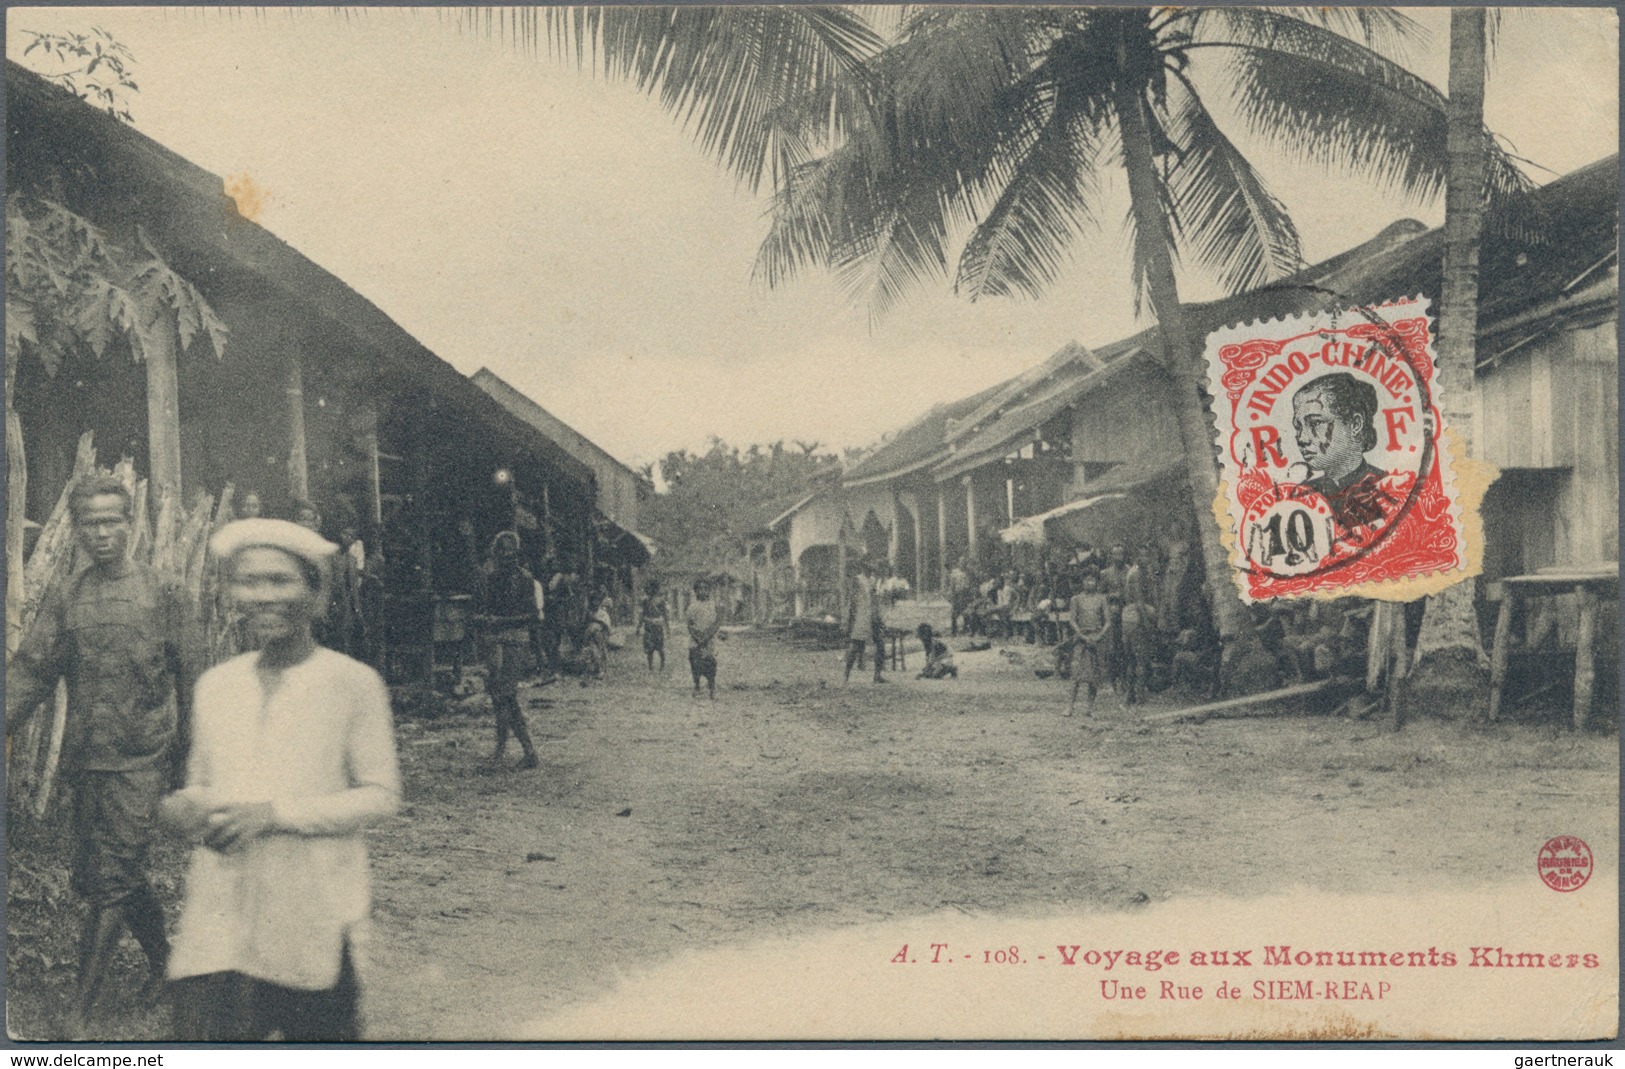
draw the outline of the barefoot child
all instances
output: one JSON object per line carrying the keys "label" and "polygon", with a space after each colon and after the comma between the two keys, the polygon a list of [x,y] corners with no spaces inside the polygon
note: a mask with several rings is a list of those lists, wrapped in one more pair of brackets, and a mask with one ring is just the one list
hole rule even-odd
{"label": "barefoot child", "polygon": [[645,587],[646,596],[641,605],[639,626],[642,632],[642,642],[650,672],[655,669],[655,655],[659,654],[660,670],[664,671],[666,666],[665,649],[665,635],[668,621],[666,604],[658,580],[650,580]]}
{"label": "barefoot child", "polygon": [[710,697],[714,701],[717,664],[714,643],[720,628],[720,617],[716,605],[710,600],[710,585],[707,579],[699,578],[693,584],[694,601],[688,610],[686,621],[690,642],[688,654],[695,696],[699,695],[702,678],[707,684]]}
{"label": "barefoot child", "polygon": [[1073,715],[1080,688],[1086,685],[1088,692],[1088,712],[1092,712],[1100,679],[1105,669],[1103,650],[1111,625],[1110,605],[1106,596],[1101,593],[1099,576],[1092,571],[1083,576],[1080,592],[1070,600],[1070,621],[1073,632],[1072,683],[1070,699],[1066,715]]}

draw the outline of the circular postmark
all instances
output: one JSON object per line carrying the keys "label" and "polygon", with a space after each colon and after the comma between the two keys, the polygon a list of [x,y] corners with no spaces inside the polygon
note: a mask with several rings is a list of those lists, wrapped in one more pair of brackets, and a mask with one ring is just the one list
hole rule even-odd
{"label": "circular postmark", "polygon": [[1560,835],[1547,840],[1537,854],[1537,871],[1542,881],[1551,889],[1561,892],[1572,892],[1585,885],[1592,874],[1594,863],[1592,852],[1585,841],[1574,836]]}
{"label": "circular postmark", "polygon": [[1326,291],[1324,311],[1227,327],[1208,336],[1208,361],[1235,538],[1234,560],[1254,600],[1398,579],[1451,566],[1462,539],[1451,506],[1449,477],[1441,468],[1437,442],[1443,422],[1437,409],[1431,314],[1424,298],[1404,298],[1376,306],[1348,306]]}

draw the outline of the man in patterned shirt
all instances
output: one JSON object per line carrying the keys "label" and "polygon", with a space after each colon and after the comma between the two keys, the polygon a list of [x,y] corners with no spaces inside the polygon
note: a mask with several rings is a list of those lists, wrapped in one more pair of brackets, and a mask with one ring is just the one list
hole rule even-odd
{"label": "man in patterned shirt", "polygon": [[184,755],[192,690],[203,660],[203,641],[190,600],[178,584],[162,579],[151,568],[126,558],[132,531],[132,498],[122,482],[106,475],[82,478],[70,491],[69,504],[79,549],[92,563],[50,593],[7,671],[6,708],[8,734],[16,732],[63,679],[67,681],[68,709],[59,766],[63,782],[72,788],[72,887],[91,907],[82,932],[74,1004],[65,1024],[70,1038],[81,1038],[126,925],[148,957],[154,991],[163,978],[169,952],[163,912],[145,873],[157,803]]}

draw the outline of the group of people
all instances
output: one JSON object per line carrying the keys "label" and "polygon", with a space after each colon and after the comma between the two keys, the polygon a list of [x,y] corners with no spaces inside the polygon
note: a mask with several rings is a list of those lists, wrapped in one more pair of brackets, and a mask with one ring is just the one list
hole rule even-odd
{"label": "group of people", "polygon": [[1081,693],[1092,707],[1102,685],[1108,685],[1129,705],[1153,690],[1171,689],[1186,698],[1208,698],[1245,677],[1250,689],[1316,681],[1337,675],[1357,675],[1364,671],[1369,604],[1356,599],[1283,601],[1254,607],[1253,627],[1222,651],[1209,621],[1201,575],[1186,542],[1171,541],[1161,546],[1145,545],[1133,556],[1119,543],[1101,553],[1084,543],[1060,561],[1051,558],[1035,571],[1010,571],[976,582],[961,561],[948,575],[955,634],[962,624],[969,635],[1015,638],[1056,647],[1056,671],[1072,683],[1067,715],[1074,712]]}
{"label": "group of people", "polygon": [[1162,544],[1144,544],[1132,556],[1124,544],[1114,544],[1102,551],[1086,543],[1046,557],[1040,565],[1024,570],[1013,568],[983,577],[975,576],[965,561],[957,563],[948,574],[952,634],[1025,639],[1029,643],[1056,647],[1056,671],[1093,692],[1106,682],[1132,702],[1151,689],[1180,684],[1194,691],[1209,690],[1217,661],[1217,640],[1211,633],[1201,573],[1186,541],[1170,540]]}
{"label": "group of people", "polygon": [[[50,592],[7,670],[7,734],[22,727],[61,680],[67,682],[68,706],[59,770],[71,789],[71,885],[89,906],[82,930],[72,1002],[63,1022],[67,1038],[92,1038],[95,1008],[125,930],[139,943],[149,967],[146,997],[172,990],[177,1037],[197,1041],[333,1041],[359,1038],[356,944],[370,908],[364,826],[399,808],[400,782],[387,688],[374,668],[316,641],[316,623],[328,612],[341,548],[306,525],[256,515],[224,524],[210,540],[250,649],[205,671],[203,634],[189,595],[129,554],[134,520],[130,491],[116,477],[90,476],[77,481],[68,496],[74,533],[89,566]],[[146,869],[151,842],[161,829],[194,843],[174,942]]]}

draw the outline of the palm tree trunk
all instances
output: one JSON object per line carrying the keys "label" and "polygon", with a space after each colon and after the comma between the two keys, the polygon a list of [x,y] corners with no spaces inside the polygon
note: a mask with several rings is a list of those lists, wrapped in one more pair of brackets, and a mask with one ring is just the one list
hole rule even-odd
{"label": "palm tree trunk", "polygon": [[[1447,177],[1444,266],[1439,321],[1439,379],[1447,423],[1456,441],[1472,452],[1474,430],[1471,421],[1478,310],[1478,270],[1486,169],[1483,113],[1485,78],[1485,8],[1459,7],[1452,10],[1447,125]],[[1411,707],[1455,717],[1481,715],[1487,710],[1488,675],[1478,636],[1473,584],[1461,582],[1428,599],[1409,691]]]}
{"label": "palm tree trunk", "polygon": [[1114,89],[1140,262],[1146,265],[1147,294],[1158,323],[1164,366],[1175,386],[1174,408],[1186,469],[1205,580],[1220,638],[1227,641],[1248,628],[1247,614],[1229,574],[1228,561],[1211,508],[1219,485],[1214,431],[1202,397],[1196,347],[1179,295],[1172,257],[1173,237],[1159,196],[1149,127],[1141,94],[1131,79],[1123,78]]}

